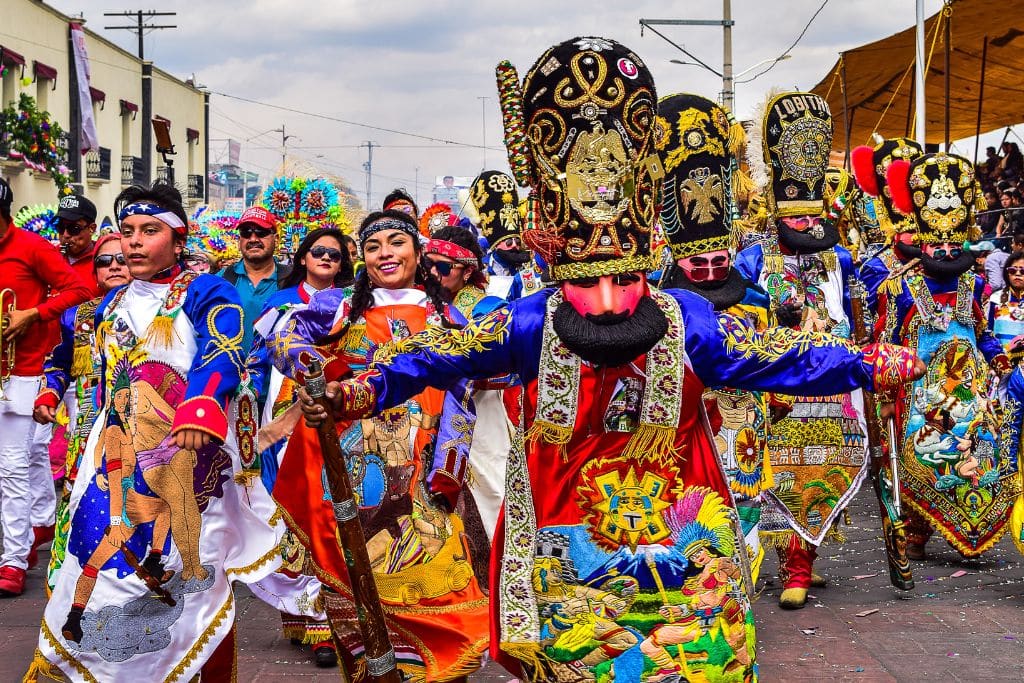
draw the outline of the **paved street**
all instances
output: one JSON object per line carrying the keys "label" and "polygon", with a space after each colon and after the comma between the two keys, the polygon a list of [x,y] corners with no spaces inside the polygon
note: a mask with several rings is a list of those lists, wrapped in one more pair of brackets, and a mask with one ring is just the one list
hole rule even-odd
{"label": "paved street", "polygon": [[[1024,654],[1024,564],[1011,543],[1004,539],[984,561],[964,561],[942,541],[930,542],[931,559],[914,565],[917,590],[908,597],[900,600],[889,587],[880,537],[873,524],[874,502],[866,489],[855,503],[846,546],[826,548],[818,565],[830,579],[829,587],[814,591],[814,599],[802,612],[783,612],[777,608],[778,584],[762,580],[756,608],[762,681],[972,681],[1019,680]],[[337,672],[317,671],[308,652],[293,647],[279,637],[278,618],[274,611],[247,594],[239,597],[239,680],[267,682],[297,680],[313,682],[339,681]],[[18,681],[30,662],[44,599],[41,571],[32,571],[26,597],[0,601],[1,644],[6,656],[0,659],[0,682]],[[471,679],[476,683],[494,683],[511,679],[493,663]],[[768,558],[761,576],[772,578],[775,570],[775,558]]]}

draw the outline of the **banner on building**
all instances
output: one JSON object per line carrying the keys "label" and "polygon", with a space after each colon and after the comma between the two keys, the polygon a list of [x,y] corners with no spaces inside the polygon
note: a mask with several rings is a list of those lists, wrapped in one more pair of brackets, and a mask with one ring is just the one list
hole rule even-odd
{"label": "banner on building", "polygon": [[241,143],[234,140],[228,140],[228,165],[233,166],[238,166],[240,157],[241,147]]}
{"label": "banner on building", "polygon": [[77,79],[80,119],[80,150],[83,155],[90,150],[95,150],[99,148],[99,144],[90,91],[90,75],[89,62],[85,44],[85,35],[80,24],[71,23],[70,27],[74,53],[75,67]]}

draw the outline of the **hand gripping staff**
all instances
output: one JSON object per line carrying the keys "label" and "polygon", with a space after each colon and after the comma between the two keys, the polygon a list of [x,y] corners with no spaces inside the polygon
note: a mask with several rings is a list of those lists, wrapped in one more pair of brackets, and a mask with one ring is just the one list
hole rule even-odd
{"label": "hand gripping staff", "polygon": [[365,651],[367,681],[383,683],[400,683],[402,677],[396,665],[395,653],[389,638],[383,610],[374,578],[352,485],[347,472],[345,457],[341,449],[331,408],[326,398],[326,381],[320,361],[312,360],[305,381],[305,387],[311,399],[326,410],[326,418],[316,429],[324,461],[338,532],[338,537],[348,572]]}
{"label": "hand gripping staff", "polygon": [[[889,458],[884,457],[883,429],[877,407],[875,394],[863,390],[863,395],[870,459],[869,468],[881,515],[883,534],[891,582],[894,587],[900,590],[911,590],[915,587],[909,561],[906,552],[906,532],[899,501],[898,468],[897,450],[899,446],[895,439],[895,432],[891,419],[889,425]],[[863,301],[865,294],[864,285],[854,277],[850,277],[849,283],[854,332],[857,343],[863,344],[870,340],[867,330]]]}

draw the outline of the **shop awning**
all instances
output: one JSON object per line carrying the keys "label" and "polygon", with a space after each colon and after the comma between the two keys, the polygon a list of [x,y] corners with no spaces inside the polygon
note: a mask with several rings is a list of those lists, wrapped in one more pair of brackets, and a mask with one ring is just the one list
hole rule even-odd
{"label": "shop awning", "polygon": [[[1024,16],[1024,0],[1006,0],[996,3],[985,0],[955,0],[950,6],[951,49],[950,60],[950,138],[955,141],[1024,121],[1024,30],[1014,27],[1011,18]],[[828,99],[836,126],[834,148],[845,149],[848,128],[851,147],[870,143],[873,131],[886,137],[911,135],[914,125],[914,83],[915,27],[911,26],[898,34],[842,52],[840,58],[812,91]],[[942,143],[944,136],[945,71],[944,67],[945,33],[940,12],[927,19],[925,24],[926,92],[926,138],[928,143]],[[983,57],[984,61],[984,86],[979,127],[979,96],[982,91]]]}

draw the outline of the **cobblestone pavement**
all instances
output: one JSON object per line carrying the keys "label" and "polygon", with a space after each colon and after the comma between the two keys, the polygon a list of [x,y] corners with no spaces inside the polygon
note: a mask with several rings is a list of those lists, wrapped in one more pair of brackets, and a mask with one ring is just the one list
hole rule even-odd
{"label": "cobblestone pavement", "polygon": [[[901,598],[890,588],[870,490],[866,488],[851,507],[852,527],[847,527],[848,544],[823,548],[817,567],[830,579],[828,587],[814,590],[808,606],[800,612],[785,612],[776,607],[780,587],[772,579],[777,566],[773,556],[765,561],[755,610],[758,629],[758,654],[762,681],[975,681],[1020,680],[1024,656],[1024,562],[1007,538],[981,561],[966,561],[939,539],[929,542],[929,560],[913,564],[917,590]],[[284,681],[339,682],[338,670],[317,670],[308,651],[295,648],[280,638],[278,614],[243,590],[239,594],[239,680],[266,682]],[[0,601],[0,652],[0,682],[19,681],[30,661],[45,600],[41,570],[30,571],[26,596]],[[493,662],[471,678],[474,683],[495,683],[513,679]]]}

